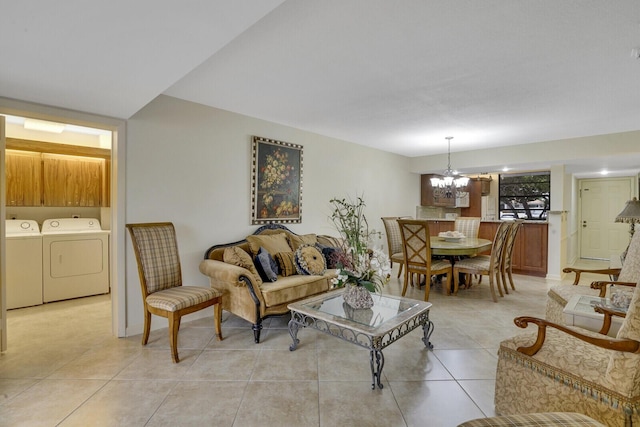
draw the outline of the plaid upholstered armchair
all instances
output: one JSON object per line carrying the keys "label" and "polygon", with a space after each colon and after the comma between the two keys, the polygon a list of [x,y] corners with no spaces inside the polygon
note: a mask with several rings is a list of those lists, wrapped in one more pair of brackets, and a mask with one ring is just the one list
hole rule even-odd
{"label": "plaid upholstered armchair", "polygon": [[[499,348],[495,392],[496,411],[503,415],[561,411],[579,412],[610,426],[628,426],[640,425],[640,291],[636,285],[631,303],[616,338],[574,327],[569,327],[531,317],[519,317],[514,320],[517,326],[525,328],[531,323],[537,326],[537,332],[519,335],[502,342]],[[615,313],[604,310],[605,318]]]}
{"label": "plaid upholstered armchair", "polygon": [[192,286],[182,286],[182,278],[175,231],[173,223],[160,223],[130,224],[125,225],[130,233],[137,262],[144,307],[144,330],[142,338],[142,345],[146,345],[149,337],[151,322],[151,314],[167,318],[169,322],[169,341],[171,349],[173,362],[178,363],[179,359],[177,347],[178,333],[182,316],[214,305],[216,336],[222,341],[221,326],[221,319],[222,311],[221,306],[222,294],[214,289]]}

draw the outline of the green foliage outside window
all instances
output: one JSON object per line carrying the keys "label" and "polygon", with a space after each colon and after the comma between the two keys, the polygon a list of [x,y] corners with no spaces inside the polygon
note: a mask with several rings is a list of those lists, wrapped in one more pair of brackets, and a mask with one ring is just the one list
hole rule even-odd
{"label": "green foliage outside window", "polygon": [[499,180],[499,207],[500,219],[517,218],[528,220],[546,220],[550,206],[550,172],[533,172],[535,173],[511,174],[501,174]]}

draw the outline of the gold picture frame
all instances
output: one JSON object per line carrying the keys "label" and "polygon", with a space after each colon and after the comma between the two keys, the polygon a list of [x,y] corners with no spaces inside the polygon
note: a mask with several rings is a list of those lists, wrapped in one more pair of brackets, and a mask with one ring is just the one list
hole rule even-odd
{"label": "gold picture frame", "polygon": [[252,224],[256,225],[272,223],[279,223],[286,224],[301,223],[302,215],[302,194],[303,146],[256,136],[252,137],[252,171],[251,190]]}

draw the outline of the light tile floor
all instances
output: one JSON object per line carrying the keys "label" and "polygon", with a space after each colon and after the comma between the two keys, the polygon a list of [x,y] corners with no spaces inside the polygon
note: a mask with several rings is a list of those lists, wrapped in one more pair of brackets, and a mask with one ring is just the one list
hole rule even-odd
{"label": "light tile floor", "polygon": [[[364,426],[452,426],[469,419],[494,415],[493,396],[497,351],[500,341],[521,331],[511,321],[518,315],[544,316],[547,289],[558,283],[535,277],[515,275],[518,289],[493,304],[485,277],[482,284],[459,292],[458,296],[446,296],[440,284],[431,289],[434,352],[428,351],[421,341],[420,329],[415,331],[384,350],[383,390],[371,390],[371,374],[366,350],[311,330],[299,331],[300,345],[296,351],[289,352],[288,317],[267,319],[259,346],[253,343],[253,334],[248,322],[224,312],[223,339],[220,343],[215,337],[212,317],[182,323],[179,336],[180,364],[171,363],[166,328],[153,331],[146,347],[140,346],[140,336],[119,339],[110,336],[110,305],[108,296],[92,297],[9,311],[8,316],[9,350],[0,356],[0,425],[5,426],[117,426]],[[394,275],[384,292],[399,296],[403,282]],[[407,296],[422,299],[425,291],[409,287]],[[603,268],[602,262],[582,262],[580,267]],[[154,316],[153,323],[167,321]]]}

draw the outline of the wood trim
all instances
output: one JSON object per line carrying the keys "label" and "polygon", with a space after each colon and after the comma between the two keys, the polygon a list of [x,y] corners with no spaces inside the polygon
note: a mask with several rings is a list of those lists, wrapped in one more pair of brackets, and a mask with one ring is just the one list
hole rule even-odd
{"label": "wood trim", "polygon": [[42,141],[28,140],[6,137],[6,149],[56,154],[102,158],[110,160],[111,158],[111,150],[107,149],[74,145],[44,142]]}

